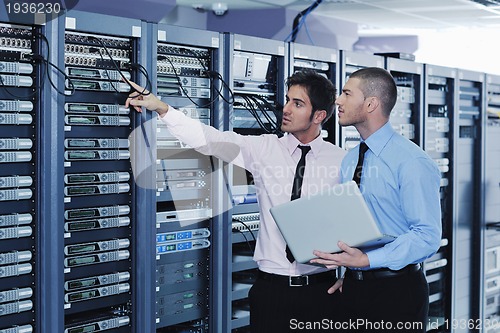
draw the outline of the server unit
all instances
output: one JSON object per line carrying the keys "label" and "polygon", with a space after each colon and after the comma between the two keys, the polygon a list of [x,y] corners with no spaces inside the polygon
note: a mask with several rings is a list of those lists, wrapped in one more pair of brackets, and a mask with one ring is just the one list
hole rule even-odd
{"label": "server unit", "polygon": [[37,27],[0,23],[0,287],[0,332],[33,332],[37,329],[35,319],[39,311],[36,305],[38,301],[36,297],[39,285],[35,283],[38,278],[37,247],[39,243],[38,230],[40,215],[40,198],[37,192],[40,183],[39,162],[40,130],[40,96],[41,68],[31,55],[39,53],[41,41],[39,37],[40,31]]}
{"label": "server unit", "polygon": [[[481,241],[480,229],[482,212],[481,207],[482,196],[481,191],[482,176],[481,163],[483,157],[482,148],[482,120],[484,108],[484,74],[470,71],[459,70],[457,83],[458,87],[458,101],[455,139],[455,153],[456,167],[454,181],[456,194],[454,204],[455,214],[452,245],[453,249],[453,274],[452,313],[451,318],[465,321],[478,318],[479,295],[475,290],[480,287],[479,277],[480,273]],[[457,327],[456,332],[465,332],[469,328]]]}
{"label": "server unit", "polygon": [[491,75],[486,75],[486,94],[487,102],[485,118],[486,123],[485,130],[485,166],[484,170],[485,174],[484,183],[484,223],[482,227],[484,234],[484,240],[483,269],[481,281],[483,286],[482,295],[482,314],[481,318],[484,325],[483,332],[487,333],[500,332],[500,328],[498,324],[500,319],[500,238],[500,148],[498,144],[500,141],[500,77]]}
{"label": "server unit", "polygon": [[434,332],[445,331],[444,323],[451,320],[452,268],[453,263],[452,258],[451,243],[453,235],[453,223],[454,163],[454,140],[456,112],[455,97],[456,77],[457,73],[456,69],[430,65],[425,65],[424,112],[422,116],[424,125],[423,148],[437,164],[442,174],[440,191],[442,222],[442,237],[441,246],[435,255],[424,262],[424,268],[430,291],[429,300],[429,322],[428,329]]}
{"label": "server unit", "polygon": [[[65,18],[64,41],[64,56],[65,88],[64,103],[60,110],[64,115],[64,125],[58,129],[63,134],[64,175],[59,176],[64,179],[64,209],[61,226],[64,230],[64,333],[70,333],[91,330],[99,331],[113,329],[117,332],[131,332],[133,321],[132,310],[135,306],[133,295],[134,272],[135,216],[136,203],[131,160],[129,136],[135,125],[135,116],[123,105],[131,88],[125,79],[137,80],[139,41],[141,34],[141,23],[134,21],[116,21],[107,16],[98,17],[76,12]],[[115,31],[95,24],[98,19],[109,24],[114,23]]]}
{"label": "server unit", "polygon": [[[208,318],[215,318],[220,311],[215,307],[209,308],[214,290],[211,285],[211,273],[220,262],[211,260],[213,227],[220,231],[219,217],[212,218],[218,209],[219,199],[214,197],[218,192],[218,171],[220,162],[213,157],[203,155],[186,146],[171,134],[163,123],[158,120],[156,142],[157,151],[156,176],[157,205],[156,213],[156,325],[159,332],[205,332],[217,330],[217,322],[210,323]],[[208,125],[218,126],[214,121],[219,106],[226,98],[223,93],[222,76],[219,72],[219,34],[215,33],[164,25],[158,25],[155,58],[157,95],[190,117]]]}
{"label": "server unit", "polygon": [[[235,34],[225,34],[226,59],[230,59],[228,76],[234,96],[234,103],[229,109],[229,130],[246,135],[257,135],[267,133],[272,133],[281,136],[281,117],[284,98],[284,83],[287,73],[287,45],[282,42]],[[226,330],[245,331],[249,323],[249,307],[247,298],[248,292],[255,279],[256,265],[252,258],[259,221],[259,213],[254,186],[251,174],[235,165],[230,171],[229,181],[230,185],[230,193],[233,206],[230,212],[233,222],[231,228],[233,246],[230,252],[231,260],[230,266],[232,286],[231,307],[231,320]]]}
{"label": "server unit", "polygon": [[[338,84],[339,82],[338,74],[340,70],[339,54],[338,50],[294,43],[289,43],[289,54],[290,58],[289,62],[290,66],[290,72],[293,73],[300,70],[307,69],[311,69],[319,73],[329,79],[334,85],[337,91],[337,95],[341,94],[342,87]],[[323,125],[322,135],[324,139],[332,143],[337,144],[337,131],[336,133],[337,126],[335,114],[333,114],[331,118]]]}
{"label": "server unit", "polygon": [[[383,57],[375,55],[357,53],[350,51],[345,51],[341,50],[340,57],[341,60],[340,83],[339,87],[343,87],[347,81],[351,73],[352,73],[359,69],[366,67],[375,67],[384,68],[385,61]],[[358,145],[360,140],[360,136],[355,127],[351,126],[341,127],[338,123],[338,115],[336,115],[337,133],[339,133],[339,138],[338,140],[339,146],[347,150],[351,149]]]}

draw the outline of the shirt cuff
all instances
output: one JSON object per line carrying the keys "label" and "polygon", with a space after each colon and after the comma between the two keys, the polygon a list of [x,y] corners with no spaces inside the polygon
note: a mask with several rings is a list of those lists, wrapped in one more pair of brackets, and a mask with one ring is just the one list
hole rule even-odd
{"label": "shirt cuff", "polygon": [[370,251],[366,253],[368,257],[370,266],[369,267],[373,269],[384,267],[387,267],[385,260],[386,256],[385,252],[383,247]]}
{"label": "shirt cuff", "polygon": [[162,116],[158,116],[161,121],[169,126],[173,126],[177,124],[180,117],[184,116],[184,114],[180,111],[169,105],[168,106],[168,111]]}

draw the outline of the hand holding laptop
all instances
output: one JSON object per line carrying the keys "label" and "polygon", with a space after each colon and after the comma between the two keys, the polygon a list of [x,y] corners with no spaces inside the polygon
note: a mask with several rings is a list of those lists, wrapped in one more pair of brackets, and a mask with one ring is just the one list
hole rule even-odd
{"label": "hand holding laptop", "polygon": [[315,264],[321,264],[330,269],[333,269],[341,266],[348,267],[365,267],[369,266],[369,260],[367,255],[359,249],[354,247],[351,247],[340,240],[337,244],[338,246],[343,252],[337,253],[330,253],[317,250],[313,250],[313,254],[319,258],[317,258],[310,260],[310,263]]}

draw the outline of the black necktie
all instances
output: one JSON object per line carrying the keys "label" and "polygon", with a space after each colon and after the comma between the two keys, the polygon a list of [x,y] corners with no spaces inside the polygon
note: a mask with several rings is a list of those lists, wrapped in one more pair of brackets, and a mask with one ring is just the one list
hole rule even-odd
{"label": "black necktie", "polygon": [[358,160],[353,177],[353,179],[357,184],[359,188],[360,185],[360,180],[361,180],[363,164],[364,160],[364,156],[367,150],[369,149],[365,142],[361,142],[360,144],[359,151],[359,155]]}
{"label": "black necktie", "polygon": [[[295,173],[292,187],[291,198],[292,201],[296,199],[300,198],[306,161],[306,157],[307,153],[311,150],[311,146],[300,146],[299,144],[298,148],[300,148],[302,152],[301,157],[297,165]],[[291,263],[295,260],[287,245],[286,248],[286,254],[287,258]]]}

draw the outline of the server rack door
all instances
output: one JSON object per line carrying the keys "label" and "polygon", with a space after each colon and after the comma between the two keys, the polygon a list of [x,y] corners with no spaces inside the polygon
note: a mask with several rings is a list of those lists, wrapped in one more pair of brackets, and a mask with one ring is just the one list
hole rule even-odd
{"label": "server rack door", "polygon": [[62,200],[64,209],[60,227],[64,229],[64,261],[61,268],[64,272],[64,323],[66,333],[113,327],[116,332],[140,331],[134,318],[135,302],[136,257],[140,254],[135,252],[137,227],[136,210],[136,197],[138,189],[135,184],[131,160],[131,143],[129,137],[136,124],[136,116],[123,106],[131,87],[123,79],[138,80],[139,72],[138,57],[142,26],[140,21],[102,15],[74,12],[70,12],[65,18],[64,43],[60,49],[64,51],[65,94],[58,111],[64,113],[64,125],[56,130],[64,133],[63,148],[64,166]]}
{"label": "server rack door", "polygon": [[[179,139],[172,135],[164,123],[158,120],[156,124],[157,132],[156,145],[157,149],[156,180],[157,203],[156,208],[156,312],[157,332],[179,332],[189,330],[195,332],[219,332],[221,313],[219,276],[215,274],[221,265],[219,246],[222,221],[221,208],[220,161],[213,157],[202,155],[186,145]],[[155,65],[157,94],[169,104],[181,111],[187,116],[207,125],[214,126],[214,112],[226,98],[223,93],[224,86],[219,65],[219,33],[158,24],[156,48],[152,61]]]}
{"label": "server rack door", "polygon": [[39,269],[37,257],[39,244],[40,198],[38,191],[40,184],[40,83],[39,77],[41,70],[40,64],[33,59],[32,55],[40,53],[41,43],[38,37],[41,31],[39,27],[5,22],[0,24],[0,287],[0,332],[14,330],[18,325],[28,332],[36,331],[35,317],[39,316],[38,295],[40,286],[37,282]]}
{"label": "server rack door", "polygon": [[[384,68],[384,58],[380,56],[358,53],[341,50],[340,59],[341,64],[340,79],[340,90],[347,81],[351,73],[359,69],[367,67],[375,67]],[[338,142],[341,147],[347,150],[354,148],[360,142],[360,136],[354,126],[350,126],[342,127],[338,126],[339,140]],[[336,121],[338,124],[338,116],[336,116]]]}
{"label": "server rack door", "polygon": [[[478,267],[481,255],[480,251],[481,243],[480,231],[481,211],[481,181],[482,173],[481,169],[482,161],[482,118],[484,110],[484,74],[469,71],[459,70],[457,83],[458,87],[456,123],[455,142],[455,176],[454,181],[456,194],[454,207],[455,211],[453,238],[453,277],[452,318],[460,321],[477,319],[479,304],[477,289],[478,288],[480,267]],[[460,327],[456,327],[456,332],[467,331]]]}
{"label": "server rack door", "polygon": [[500,148],[498,144],[500,141],[500,76],[486,75],[486,96],[487,102],[485,118],[486,123],[485,130],[485,152],[484,169],[485,173],[484,184],[484,220],[482,226],[484,235],[483,260],[482,275],[481,279],[483,286],[481,293],[482,297],[482,314],[481,319],[484,324],[483,332],[494,332],[497,328],[500,317],[499,305],[500,297],[500,267],[498,256],[500,248]]}
{"label": "server rack door", "polygon": [[[282,108],[284,101],[284,84],[288,70],[287,45],[282,42],[235,34],[225,34],[226,58],[231,59],[229,76],[230,84],[234,94],[234,104],[228,109],[229,129],[237,133],[249,135],[257,135],[265,133],[275,133],[282,136],[280,129]],[[259,210],[252,175],[244,169],[234,166],[229,173],[230,193],[233,206],[231,210],[232,222],[229,227],[232,235],[232,248],[229,257],[232,275],[230,325],[228,329],[234,332],[243,332],[248,331],[249,317],[248,292],[256,277],[256,264],[252,258],[259,227]]]}
{"label": "server rack door", "polygon": [[440,191],[442,222],[442,240],[438,252],[424,263],[424,269],[429,286],[429,319],[428,330],[438,331],[446,330],[445,321],[451,321],[452,270],[453,261],[452,252],[453,219],[454,167],[454,134],[455,130],[454,121],[457,113],[455,103],[456,69],[430,65],[425,65],[424,89],[423,140],[423,148],[430,157],[437,163],[442,175]]}

